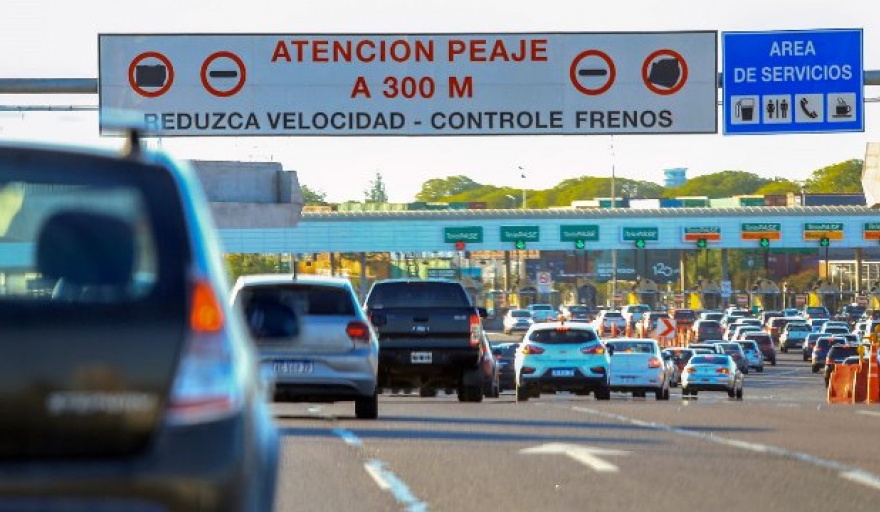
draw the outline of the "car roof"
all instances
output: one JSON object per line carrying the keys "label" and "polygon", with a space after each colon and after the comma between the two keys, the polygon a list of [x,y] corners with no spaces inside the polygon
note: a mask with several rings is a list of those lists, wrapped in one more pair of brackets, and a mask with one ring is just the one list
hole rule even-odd
{"label": "car roof", "polygon": [[236,286],[249,286],[270,285],[296,283],[311,284],[318,284],[330,286],[345,287],[349,287],[351,284],[349,278],[330,276],[326,276],[311,274],[286,274],[276,273],[274,274],[255,274],[240,276],[236,282]]}

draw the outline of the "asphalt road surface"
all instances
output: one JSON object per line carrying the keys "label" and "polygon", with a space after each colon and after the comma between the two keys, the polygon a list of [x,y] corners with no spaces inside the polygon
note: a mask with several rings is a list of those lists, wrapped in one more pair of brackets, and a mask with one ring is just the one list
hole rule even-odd
{"label": "asphalt road surface", "polygon": [[517,404],[511,391],[479,403],[460,404],[454,395],[420,399],[417,393],[381,396],[379,421],[356,421],[352,404],[275,404],[275,411],[284,438],[277,511],[526,511],[666,511],[699,510],[814,511],[874,509],[880,501],[880,405],[827,405],[821,374],[813,374],[798,352],[778,355],[778,365],[747,375],[743,401],[729,400],[725,393],[701,392],[698,399],[684,401],[676,388],[668,403],[613,393],[610,403],[568,394],[547,395]]}

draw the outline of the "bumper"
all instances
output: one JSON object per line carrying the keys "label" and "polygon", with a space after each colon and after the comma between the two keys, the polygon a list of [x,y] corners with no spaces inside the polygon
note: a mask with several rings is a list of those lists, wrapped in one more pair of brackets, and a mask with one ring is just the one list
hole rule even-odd
{"label": "bumper", "polygon": [[169,427],[162,430],[146,452],[128,459],[7,462],[0,463],[0,510],[16,510],[50,512],[75,510],[152,512],[165,511],[214,511],[271,510],[278,465],[279,437],[270,414],[266,409],[253,419],[242,414],[233,418],[193,427]]}
{"label": "bumper", "polygon": [[610,380],[610,387],[612,391],[634,392],[647,391],[654,391],[663,387],[664,383],[664,377],[662,373],[648,374],[641,375],[635,374],[621,374],[617,375],[612,373]]}
{"label": "bumper", "polygon": [[[478,346],[466,348],[380,348],[379,357],[379,384],[385,386],[407,383],[415,387],[428,383],[437,387],[457,387],[466,372],[479,369],[480,355]],[[413,357],[413,353],[417,353],[417,357]]]}
{"label": "bumper", "polygon": [[804,339],[794,339],[790,340],[786,339],[785,341],[780,340],[780,345],[783,346],[787,349],[800,349],[803,347]]}
{"label": "bumper", "polygon": [[589,375],[585,374],[578,369],[574,369],[574,375],[567,377],[554,377],[551,370],[547,369],[542,375],[521,375],[521,384],[523,387],[532,388],[536,387],[543,391],[551,392],[558,391],[598,390],[607,388],[607,380],[605,375]]}
{"label": "bumper", "polygon": [[717,377],[709,376],[707,377],[703,377],[687,378],[682,381],[682,388],[695,391],[722,391],[729,392],[734,390],[735,383],[734,380],[728,377]]}
{"label": "bumper", "polygon": [[307,361],[312,363],[311,373],[275,373],[274,382],[274,400],[279,401],[323,401],[352,400],[359,397],[372,395],[377,385],[378,361],[377,356],[365,350],[340,355],[316,354],[286,356],[272,355],[271,357],[263,356],[262,364],[271,370],[274,361]]}

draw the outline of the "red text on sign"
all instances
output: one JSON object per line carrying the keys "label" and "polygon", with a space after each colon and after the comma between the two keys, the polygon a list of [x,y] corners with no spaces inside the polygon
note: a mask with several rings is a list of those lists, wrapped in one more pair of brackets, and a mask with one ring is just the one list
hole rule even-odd
{"label": "red text on sign", "polygon": [[502,38],[491,41],[484,39],[449,39],[448,44],[448,56],[449,62],[454,62],[460,57],[471,62],[544,62],[548,61],[547,52],[548,41],[544,39],[521,39],[509,47]]}

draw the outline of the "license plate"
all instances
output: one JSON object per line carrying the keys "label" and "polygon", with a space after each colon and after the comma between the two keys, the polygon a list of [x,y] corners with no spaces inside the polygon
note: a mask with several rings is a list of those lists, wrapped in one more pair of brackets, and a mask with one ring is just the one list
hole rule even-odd
{"label": "license plate", "polygon": [[411,352],[411,364],[432,364],[432,352]]}
{"label": "license plate", "polygon": [[574,369],[553,369],[550,374],[554,377],[574,377]]}
{"label": "license plate", "polygon": [[310,361],[275,361],[273,364],[273,369],[276,374],[298,375],[311,374],[313,371],[313,363]]}

